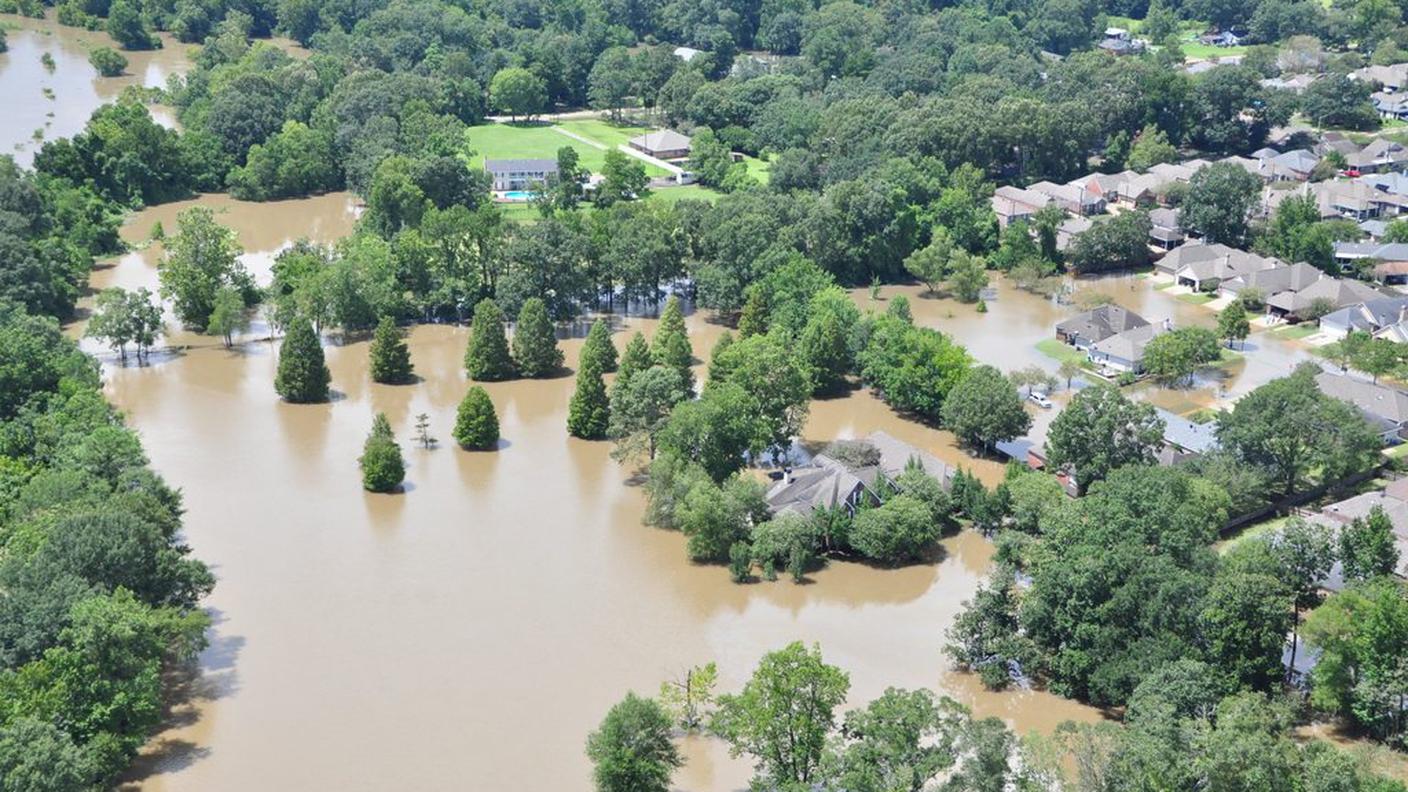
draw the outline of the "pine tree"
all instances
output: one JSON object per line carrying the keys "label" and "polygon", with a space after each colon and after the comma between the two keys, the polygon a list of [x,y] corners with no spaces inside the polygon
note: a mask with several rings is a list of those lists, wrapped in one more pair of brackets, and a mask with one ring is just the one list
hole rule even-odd
{"label": "pine tree", "polygon": [[616,381],[620,382],[639,372],[649,368],[653,363],[648,345],[642,333],[637,331],[628,343],[622,355],[617,371]]}
{"label": "pine tree", "polygon": [[567,426],[570,435],[583,439],[602,439],[606,437],[610,414],[608,397],[602,374],[595,359],[589,359],[585,365],[580,366],[577,375],[575,392],[570,402]]}
{"label": "pine tree", "polygon": [[475,308],[470,338],[466,351],[464,362],[467,374],[471,379],[479,381],[495,381],[509,379],[514,375],[514,368],[504,330],[504,316],[500,308],[490,298],[479,302]]}
{"label": "pine tree", "polygon": [[394,491],[403,483],[405,475],[405,468],[400,446],[396,443],[388,421],[383,413],[378,413],[374,419],[372,429],[364,445],[363,455],[359,459],[364,489],[372,492],[385,493]]}
{"label": "pine tree", "polygon": [[693,375],[690,367],[693,360],[692,350],[685,325],[679,299],[672,295],[667,301],[651,349],[651,354],[655,363],[673,368],[680,372],[687,390],[693,390]]}
{"label": "pine tree", "polygon": [[762,334],[767,331],[768,313],[766,298],[762,291],[756,286],[747,290],[747,298],[738,323],[738,330],[740,338],[746,338],[752,335]]}
{"label": "pine tree", "polygon": [[318,337],[307,318],[298,317],[291,322],[280,350],[275,385],[275,391],[287,401],[294,403],[309,403],[324,402],[328,400],[330,375]]}
{"label": "pine tree", "polygon": [[579,358],[579,367],[587,366],[589,358],[594,360],[600,372],[605,373],[614,372],[617,368],[617,351],[611,339],[611,331],[608,321],[603,318],[599,318],[593,324],[584,342]]}
{"label": "pine tree", "polygon": [[726,330],[722,334],[711,350],[710,361],[707,374],[709,384],[718,384],[727,381],[732,370],[726,351],[736,342],[733,334]]}
{"label": "pine tree", "polygon": [[491,450],[495,448],[500,437],[499,425],[494,406],[487,392],[482,386],[472,386],[458,407],[456,423],[453,432],[454,439],[464,448],[475,450]]}
{"label": "pine tree", "polygon": [[539,378],[553,375],[561,369],[563,362],[563,353],[558,347],[554,327],[543,301],[539,297],[526,300],[519,314],[513,341],[513,358],[520,374],[527,377]]}
{"label": "pine tree", "polygon": [[389,316],[383,316],[378,322],[370,349],[370,373],[373,381],[385,384],[400,384],[408,382],[412,379],[412,366],[407,345],[399,328]]}

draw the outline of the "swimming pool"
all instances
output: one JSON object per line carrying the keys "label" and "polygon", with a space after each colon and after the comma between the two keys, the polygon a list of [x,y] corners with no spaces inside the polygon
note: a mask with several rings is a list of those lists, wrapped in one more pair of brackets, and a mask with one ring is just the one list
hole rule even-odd
{"label": "swimming pool", "polygon": [[507,201],[518,202],[525,202],[530,201],[534,198],[536,194],[530,191],[513,190],[502,193],[502,198]]}

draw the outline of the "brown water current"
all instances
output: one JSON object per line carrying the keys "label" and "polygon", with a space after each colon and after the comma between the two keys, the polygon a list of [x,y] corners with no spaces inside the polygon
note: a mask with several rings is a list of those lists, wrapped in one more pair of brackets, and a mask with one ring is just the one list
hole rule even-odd
{"label": "brown water current", "polygon": [[[456,405],[467,387],[460,363],[468,332],[456,326],[421,326],[409,335],[418,384],[378,386],[367,378],[367,343],[358,341],[327,346],[336,399],[324,406],[282,404],[271,390],[278,345],[252,336],[228,351],[215,339],[172,331],[179,352],[155,355],[153,365],[120,367],[104,354],[109,395],[140,432],[155,467],[186,493],[188,540],[220,577],[208,603],[217,621],[200,670],[129,778],[130,787],[151,790],[589,789],[584,737],[627,689],[647,694],[694,663],[718,662],[721,691],[737,690],[762,654],[794,640],[814,642],[852,677],[850,705],[861,705],[890,686],[929,687],[1025,730],[1048,731],[1066,719],[1097,719],[1097,711],[1041,692],[988,693],[973,678],[951,672],[941,652],[944,631],[991,566],[992,545],[971,532],[945,539],[939,561],[895,570],[835,562],[803,586],[784,581],[735,586],[722,568],[688,564],[681,535],[642,526],[643,495],[609,454],[609,444],[570,439],[564,427],[573,378],[488,384],[506,440],[497,453],[468,453],[445,442],[431,451],[411,446],[412,423],[419,412],[430,414],[434,434],[447,441]],[[252,270],[264,279],[271,253],[301,234],[327,242],[348,231],[354,215],[349,198],[336,195],[264,206],[204,197],[239,234]],[[1001,468],[969,459],[944,433],[902,419],[863,390],[847,398],[814,403],[804,439],[817,442],[884,429],[994,479]],[[405,448],[409,467],[407,493],[388,496],[362,492],[356,462],[373,413],[386,412]],[[730,790],[745,787],[750,767],[711,738],[687,738],[677,784],[688,790]],[[149,245],[94,273],[93,286],[155,287],[160,245]],[[130,241],[145,239],[157,218],[170,230],[178,206],[141,212],[123,231]],[[688,321],[697,356],[704,359],[722,328],[695,314]],[[616,343],[638,328],[651,335],[654,319],[625,319]],[[581,339],[566,339],[567,365],[574,366]]]}
{"label": "brown water current", "polygon": [[[98,46],[117,47],[107,33],[62,26],[55,21],[53,8],[45,20],[33,19],[10,14],[0,15],[0,21],[7,29],[8,52],[0,53],[0,84],[3,88],[4,112],[0,116],[0,154],[12,154],[20,165],[28,165],[45,141],[78,134],[98,105],[115,100],[127,86],[164,87],[171,74],[183,74],[191,69],[190,45],[180,43],[167,33],[159,34],[164,47],[158,50],[121,53],[130,61],[125,74],[112,78],[101,77],[88,61],[90,51]],[[153,105],[150,109],[155,120],[166,126],[175,126],[174,113],[168,108]],[[53,57],[55,67],[51,72],[40,61],[46,51]]]}

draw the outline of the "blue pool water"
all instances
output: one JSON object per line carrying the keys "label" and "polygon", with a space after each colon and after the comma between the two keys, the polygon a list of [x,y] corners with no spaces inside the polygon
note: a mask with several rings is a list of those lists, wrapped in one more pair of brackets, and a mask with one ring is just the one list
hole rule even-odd
{"label": "blue pool water", "polygon": [[508,201],[523,202],[531,201],[536,193],[529,191],[507,191],[503,193],[503,198]]}

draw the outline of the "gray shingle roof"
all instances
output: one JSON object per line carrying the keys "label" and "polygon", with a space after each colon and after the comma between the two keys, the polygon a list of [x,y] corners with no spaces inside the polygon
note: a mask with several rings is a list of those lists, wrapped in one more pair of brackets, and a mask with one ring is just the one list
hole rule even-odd
{"label": "gray shingle roof", "polygon": [[1088,342],[1095,343],[1122,332],[1150,324],[1144,318],[1121,306],[1113,304],[1107,304],[1069,318],[1056,325],[1057,331],[1068,336],[1077,335]]}

